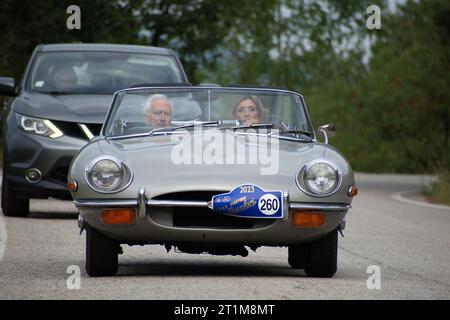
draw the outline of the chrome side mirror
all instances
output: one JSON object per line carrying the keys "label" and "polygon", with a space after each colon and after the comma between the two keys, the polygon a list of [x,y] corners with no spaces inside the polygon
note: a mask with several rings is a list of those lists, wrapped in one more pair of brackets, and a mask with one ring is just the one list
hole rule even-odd
{"label": "chrome side mirror", "polygon": [[336,128],[335,124],[331,123],[330,124],[326,124],[319,127],[318,130],[323,134],[324,138],[324,143],[327,144],[328,144],[328,138],[331,137],[335,136],[336,132]]}

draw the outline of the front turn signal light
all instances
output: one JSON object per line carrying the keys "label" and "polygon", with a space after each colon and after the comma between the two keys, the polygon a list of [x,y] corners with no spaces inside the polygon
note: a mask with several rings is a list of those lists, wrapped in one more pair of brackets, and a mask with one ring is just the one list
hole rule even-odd
{"label": "front turn signal light", "polygon": [[135,215],[134,213],[134,209],[130,208],[120,208],[118,209],[104,209],[101,214],[101,220],[104,224],[108,224],[112,225],[117,224],[130,224],[134,223],[134,219]]}
{"label": "front turn signal light", "polygon": [[308,211],[296,210],[293,215],[293,219],[292,221],[295,226],[306,227],[320,227],[324,225],[326,220],[326,218],[325,214],[320,212],[314,211]]}
{"label": "front turn signal light", "polygon": [[66,184],[67,189],[71,192],[73,192],[77,191],[78,186],[76,181],[71,179],[70,178],[67,182],[67,186]]}
{"label": "front turn signal light", "polygon": [[351,197],[355,197],[358,193],[358,188],[356,186],[352,186],[349,188],[348,195]]}

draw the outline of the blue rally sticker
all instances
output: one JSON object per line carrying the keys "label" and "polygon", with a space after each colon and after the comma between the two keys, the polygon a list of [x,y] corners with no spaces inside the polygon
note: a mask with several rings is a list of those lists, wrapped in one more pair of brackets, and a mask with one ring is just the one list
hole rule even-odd
{"label": "blue rally sticker", "polygon": [[237,187],[230,192],[216,195],[212,197],[211,206],[214,211],[222,214],[241,217],[256,218],[283,218],[283,200],[282,191],[265,191],[261,188],[252,184],[245,184]]}

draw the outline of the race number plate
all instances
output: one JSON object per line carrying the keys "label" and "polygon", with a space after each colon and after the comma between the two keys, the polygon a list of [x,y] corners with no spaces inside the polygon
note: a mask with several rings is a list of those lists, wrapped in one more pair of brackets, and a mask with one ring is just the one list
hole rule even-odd
{"label": "race number plate", "polygon": [[252,184],[245,184],[237,187],[230,192],[216,195],[212,197],[211,206],[213,210],[219,213],[232,216],[255,218],[283,218],[283,195],[282,191],[265,191],[261,188]]}

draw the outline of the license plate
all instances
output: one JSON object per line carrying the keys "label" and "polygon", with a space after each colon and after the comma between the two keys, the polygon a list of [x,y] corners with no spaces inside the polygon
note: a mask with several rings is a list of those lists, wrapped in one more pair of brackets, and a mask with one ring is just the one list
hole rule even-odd
{"label": "license plate", "polygon": [[231,192],[216,195],[212,197],[211,204],[211,208],[216,212],[227,215],[234,216],[252,218],[283,218],[283,195],[282,191],[266,191],[256,185],[250,184],[245,184],[236,187]]}

